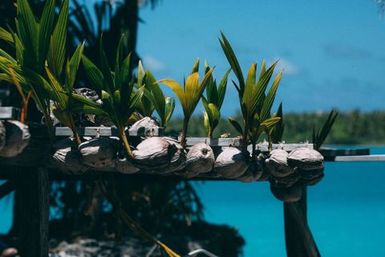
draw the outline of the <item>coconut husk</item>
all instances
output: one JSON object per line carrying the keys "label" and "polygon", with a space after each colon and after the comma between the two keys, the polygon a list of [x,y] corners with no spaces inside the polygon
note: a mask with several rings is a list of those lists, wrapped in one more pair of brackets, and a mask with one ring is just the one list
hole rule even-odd
{"label": "coconut husk", "polygon": [[292,186],[298,182],[299,180],[300,182],[300,176],[298,173],[294,173],[285,177],[280,177],[282,178],[271,176],[270,178],[270,182],[273,186],[278,187],[283,187],[287,188]]}
{"label": "coconut husk", "polygon": [[4,123],[1,120],[0,123],[0,151],[2,150],[6,143],[6,131]]}
{"label": "coconut husk", "polygon": [[140,169],[134,166],[131,161],[126,158],[117,158],[115,161],[115,169],[119,172],[125,174],[132,174],[136,173],[140,171]]}
{"label": "coconut husk", "polygon": [[245,183],[249,183],[254,182],[260,180],[263,174],[263,169],[259,163],[259,161],[254,161],[250,163],[248,168],[245,173],[241,176],[236,179],[238,180]]}
{"label": "coconut husk", "polygon": [[57,142],[53,145],[54,153],[49,161],[49,166],[58,169],[64,173],[69,174],[79,175],[85,173],[88,168],[82,163],[80,154],[77,149],[75,142],[72,138],[67,138]]}
{"label": "coconut husk", "polygon": [[130,127],[129,132],[132,131],[136,131],[137,135],[143,136],[147,137],[158,136],[159,126],[159,124],[153,119],[149,117],[145,117],[140,120],[136,122]]}
{"label": "coconut husk", "polygon": [[133,164],[141,170],[148,173],[166,174],[171,173],[182,170],[185,166],[186,156],[183,147],[175,140],[171,138],[163,137],[152,137],[146,139],[140,143],[137,147],[137,149],[133,151],[134,159]]}
{"label": "coconut husk", "polygon": [[294,173],[294,169],[288,166],[287,160],[288,156],[288,154],[285,150],[279,149],[275,149],[273,150],[272,150],[268,159],[266,159],[266,166],[272,176],[277,177],[279,178],[288,176]]}
{"label": "coconut husk", "polygon": [[233,147],[228,147],[223,149],[223,150],[218,156],[216,160],[215,167],[215,172],[221,176],[225,178],[231,179],[235,179],[240,177],[246,172],[248,168],[248,164],[247,155],[237,148]]}
{"label": "coconut husk", "polygon": [[116,156],[119,148],[119,139],[114,137],[102,137],[98,138],[95,138],[85,142],[81,143],[78,148],[81,155],[83,164],[87,166],[98,170],[107,171],[111,171],[114,169]]}
{"label": "coconut husk", "polygon": [[276,187],[271,184],[270,183],[270,188],[273,194],[277,199],[285,202],[288,203],[296,202],[300,200],[302,196],[302,185],[298,183],[292,186],[287,188],[283,187]]}
{"label": "coconut husk", "polygon": [[215,162],[215,159],[213,149],[207,144],[203,143],[199,143],[192,146],[189,150],[187,154],[186,167],[184,171],[180,174],[188,178],[191,178],[203,173],[207,173],[213,170]]}
{"label": "coconut husk", "polygon": [[20,154],[27,146],[29,142],[31,136],[29,132],[28,126],[18,121],[9,120],[4,122],[5,128],[5,143],[2,148],[0,152],[1,157],[9,158],[14,157]]}
{"label": "coconut husk", "polygon": [[323,161],[324,159],[322,155],[317,151],[312,149],[304,148],[297,148],[288,154],[287,161],[289,166],[293,168],[296,167],[302,170],[310,170],[319,169],[317,168],[323,169]]}

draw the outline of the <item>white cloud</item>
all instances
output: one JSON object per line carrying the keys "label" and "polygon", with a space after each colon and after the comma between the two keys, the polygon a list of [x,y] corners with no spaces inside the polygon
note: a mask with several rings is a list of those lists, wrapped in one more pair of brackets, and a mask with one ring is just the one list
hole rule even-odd
{"label": "white cloud", "polygon": [[285,75],[297,75],[300,71],[299,67],[298,66],[287,59],[278,57],[273,59],[274,60],[279,60],[277,67],[277,70],[279,70],[283,69]]}
{"label": "white cloud", "polygon": [[164,63],[161,62],[161,61],[150,55],[145,55],[142,59],[144,67],[147,69],[151,70],[152,72],[156,72],[165,70],[166,67]]}

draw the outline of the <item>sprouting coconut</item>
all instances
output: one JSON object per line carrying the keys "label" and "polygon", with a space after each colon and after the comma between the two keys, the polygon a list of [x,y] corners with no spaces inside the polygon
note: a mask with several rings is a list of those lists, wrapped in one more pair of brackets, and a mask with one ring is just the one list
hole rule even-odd
{"label": "sprouting coconut", "polygon": [[117,158],[115,161],[115,169],[119,172],[125,174],[132,174],[136,173],[140,171],[140,169],[134,166],[131,161],[126,158]]}
{"label": "sprouting coconut", "polygon": [[215,162],[214,154],[212,148],[208,144],[202,143],[198,143],[191,147],[187,155],[186,167],[185,171],[180,174],[190,178],[194,177],[202,173],[207,173],[213,170]]}
{"label": "sprouting coconut", "polygon": [[146,139],[140,143],[135,151],[133,151],[134,159],[134,165],[145,172],[148,172],[162,174],[172,173],[173,172],[182,170],[185,166],[185,161],[186,159],[183,147],[175,140],[170,138],[164,137],[152,137]]}
{"label": "sprouting coconut", "polygon": [[288,156],[288,162],[289,166],[293,167],[299,174],[303,183],[309,185],[313,185],[319,182],[323,177],[323,172],[324,168],[323,163],[323,156],[317,151],[312,149],[304,148],[299,148],[292,151]]}
{"label": "sprouting coconut", "polygon": [[80,154],[76,148],[76,144],[72,138],[67,138],[57,142],[53,145],[54,153],[50,161],[49,166],[56,168],[65,173],[75,174],[76,175],[83,174],[88,168],[82,163]]}
{"label": "sprouting coconut", "polygon": [[233,147],[228,147],[223,149],[223,150],[218,156],[216,160],[215,167],[215,171],[220,175],[225,178],[232,179],[240,177],[245,173],[248,168],[248,163],[246,154],[237,148]]}
{"label": "sprouting coconut", "polygon": [[[29,142],[31,136],[29,132],[28,126],[18,121],[10,120],[4,122],[5,132],[5,143],[0,151],[0,156],[8,158],[14,157],[20,154],[27,146]],[[4,132],[2,137],[4,138]]]}
{"label": "sprouting coconut", "polygon": [[81,155],[82,161],[86,166],[100,170],[110,171],[114,169],[115,159],[118,151],[119,145],[119,139],[112,137],[109,138],[105,137],[100,137],[84,142],[79,145],[79,151]]}
{"label": "sprouting coconut", "polygon": [[276,150],[272,150],[269,157],[266,161],[266,166],[271,174],[272,176],[277,177],[279,178],[288,176],[294,173],[294,169],[289,167],[287,162],[288,154],[285,150],[279,149],[274,149]]}

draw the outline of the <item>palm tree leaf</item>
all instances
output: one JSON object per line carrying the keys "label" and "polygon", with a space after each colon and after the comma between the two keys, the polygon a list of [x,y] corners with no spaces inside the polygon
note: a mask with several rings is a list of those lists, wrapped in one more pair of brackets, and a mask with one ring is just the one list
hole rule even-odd
{"label": "palm tree leaf", "polygon": [[261,120],[263,120],[267,119],[270,115],[272,106],[275,99],[276,93],[278,89],[280,81],[281,81],[282,77],[282,71],[280,71],[275,78],[271,87],[264,101],[261,111]]}
{"label": "palm tree leaf", "polygon": [[245,83],[244,78],[239,63],[235,54],[229,42],[223,33],[222,31],[221,34],[221,39],[219,39],[221,46],[228,61],[237,78],[239,82],[239,88],[243,96],[243,94]]}
{"label": "palm tree leaf", "polygon": [[55,75],[55,76],[59,77],[61,74],[64,66],[66,53],[67,30],[68,24],[68,19],[69,1],[65,0],[62,5],[56,25],[51,37],[49,49],[48,48],[47,62],[50,69]]}
{"label": "palm tree leaf", "polygon": [[180,84],[177,82],[173,80],[169,79],[165,79],[160,81],[159,82],[164,84],[170,88],[175,94],[178,98],[182,105],[182,107],[186,106],[184,104],[185,101],[184,98],[184,91]]}
{"label": "palm tree leaf", "polygon": [[[253,104],[251,108],[252,113],[256,113],[257,109],[262,107],[265,96],[265,92],[269,82],[273,74],[275,68],[278,62],[274,62],[262,75],[262,72],[261,75],[259,79],[255,88],[255,92],[253,92],[253,98],[252,102]],[[262,64],[262,70],[264,69]]]}
{"label": "palm tree leaf", "polygon": [[38,55],[39,59],[38,61],[39,65],[44,65],[49,47],[50,42],[50,38],[54,28],[55,14],[55,1],[53,0],[48,0],[45,4],[42,14],[39,26],[39,48]]}
{"label": "palm tree leaf", "polygon": [[197,59],[196,60],[193,65],[193,67],[191,73],[192,74],[198,72],[199,72],[199,68],[200,62],[199,58]]}
{"label": "palm tree leaf", "polygon": [[93,86],[98,90],[100,91],[104,89],[104,77],[102,73],[96,65],[90,60],[85,56],[83,54],[82,58],[82,62],[86,73],[88,78]]}
{"label": "palm tree leaf", "polygon": [[200,98],[199,91],[199,72],[195,72],[193,73],[187,77],[184,90],[185,104],[187,110],[190,114],[191,115],[193,111],[195,106],[194,107],[197,97],[198,99]]}
{"label": "palm tree leaf", "polygon": [[275,126],[281,119],[280,117],[271,117],[273,118],[269,118],[263,121],[260,125],[260,127],[262,127],[268,129],[269,129]]}
{"label": "palm tree leaf", "polygon": [[14,39],[13,38],[12,33],[1,27],[0,28],[0,40],[3,40],[9,43],[14,43]]}
{"label": "palm tree leaf", "polygon": [[174,99],[170,97],[165,97],[165,116],[163,121],[162,119],[162,126],[166,126],[168,122],[171,118],[175,108],[175,99]]}
{"label": "palm tree leaf", "polygon": [[242,135],[243,134],[243,130],[240,124],[234,119],[230,117],[228,119],[231,125],[235,128],[238,133]]}
{"label": "palm tree leaf", "polygon": [[[49,82],[52,89],[50,91],[53,100],[59,105],[61,109],[65,109],[66,107],[67,100],[68,96],[64,94],[63,95],[64,90],[62,86],[55,77],[53,73],[50,71],[48,67],[46,67],[46,71]],[[44,81],[40,81],[43,83],[44,83]]]}
{"label": "palm tree leaf", "polygon": [[228,69],[225,74],[222,78],[219,84],[218,89],[218,100],[217,105],[219,109],[221,108],[223,103],[226,92],[227,86],[228,77],[231,70],[232,69]]}
{"label": "palm tree leaf", "polygon": [[76,78],[77,73],[79,68],[80,63],[82,59],[82,56],[84,48],[84,43],[82,43],[82,44],[78,46],[70,60],[67,63],[67,68],[66,73],[67,71],[66,81],[65,86],[66,84],[66,90],[68,91],[72,91]]}
{"label": "palm tree leaf", "polygon": [[42,67],[36,67],[35,64],[38,59],[36,55],[38,52],[38,35],[39,27],[35,17],[29,4],[28,1],[18,0],[17,3],[17,22],[16,24],[18,32],[25,48],[25,51],[23,51],[24,57],[24,65],[30,68],[38,69]]}

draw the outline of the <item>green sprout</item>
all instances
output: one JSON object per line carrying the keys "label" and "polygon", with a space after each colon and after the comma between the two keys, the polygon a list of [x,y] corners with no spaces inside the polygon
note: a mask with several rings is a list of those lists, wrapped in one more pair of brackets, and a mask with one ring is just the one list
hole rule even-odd
{"label": "green sprout", "polygon": [[273,63],[267,70],[265,61],[262,62],[260,74],[257,81],[256,77],[257,69],[257,64],[253,63],[250,67],[246,79],[244,77],[237,58],[229,42],[223,33],[221,33],[220,43],[226,57],[239,83],[232,81],[238,93],[243,121],[243,126],[233,119],[229,118],[230,122],[234,127],[242,136],[242,147],[245,152],[248,144],[252,143],[252,156],[255,157],[255,147],[258,139],[262,133],[266,133],[270,139],[269,134],[274,126],[279,122],[280,118],[278,117],[272,117],[271,110],[282,75],[282,71],[276,75],[268,92],[266,93],[268,86],[275,69],[277,62]]}
{"label": "green sprout", "polygon": [[129,157],[133,158],[133,156],[125,131],[129,118],[135,111],[137,105],[144,93],[144,88],[140,87],[138,90],[134,90],[135,86],[135,83],[130,73],[130,54],[124,57],[120,54],[123,52],[123,41],[125,37],[123,34],[119,43],[116,55],[115,69],[112,71],[109,65],[104,51],[102,41],[100,44],[100,68],[95,65],[91,60],[84,56],[82,57],[84,67],[91,84],[98,90],[101,92],[101,96],[102,104],[95,103],[91,100],[82,98],[76,95],[73,95],[74,99],[81,103],[78,107],[81,112],[104,115],[110,119],[118,129],[119,137],[125,150]]}
{"label": "green sprout", "polygon": [[[208,133],[208,137],[212,137],[214,131],[218,124],[221,117],[220,109],[221,109],[226,91],[227,86],[228,76],[231,70],[230,68],[222,78],[218,86],[216,81],[213,77],[211,73],[208,83],[206,87],[206,97],[202,95],[202,102],[205,109],[204,116],[204,125]],[[206,67],[205,72],[207,73],[210,69],[206,63]]]}
{"label": "green sprout", "polygon": [[184,115],[182,131],[181,142],[182,146],[186,148],[186,138],[188,126],[189,121],[206,87],[209,82],[209,79],[213,71],[213,68],[210,68],[206,73],[202,81],[199,81],[199,74],[198,70],[199,64],[199,60],[194,63],[193,67],[192,72],[187,78],[182,86],[177,82],[173,80],[169,79],[165,79],[160,81],[172,89],[172,90],[180,101],[183,111]]}
{"label": "green sprout", "polygon": [[282,104],[281,102],[275,115],[275,116],[280,118],[279,122],[275,125],[270,134],[271,142],[277,144],[281,142],[282,142],[283,135],[285,127],[285,125],[283,121],[283,109]]}
{"label": "green sprout", "polygon": [[162,91],[160,87],[152,73],[148,70],[144,69],[141,61],[139,61],[138,70],[138,87],[144,86],[144,94],[140,102],[138,103],[137,108],[140,113],[145,116],[151,116],[155,109],[160,119],[160,124],[162,127],[166,127],[172,115],[175,108],[175,101],[173,98],[165,96]]}
{"label": "green sprout", "polygon": [[317,130],[316,129],[314,126],[313,131],[313,135],[312,135],[314,147],[315,150],[319,150],[329,134],[331,130],[338,115],[338,112],[334,110],[333,110],[329,113],[328,117],[322,126],[322,127]]}
{"label": "green sprout", "polygon": [[24,0],[18,0],[16,3],[17,7],[16,26],[16,32],[0,28],[0,39],[9,43],[15,50],[15,58],[0,50],[0,68],[1,74],[0,79],[8,82],[22,88],[23,93],[31,94],[39,110],[43,113],[47,125],[50,129],[49,131],[52,137],[52,122],[50,116],[50,97],[52,94],[52,88],[46,84],[37,83],[36,79],[38,75],[43,76],[47,80],[46,65],[54,76],[61,79],[65,62],[66,52],[66,44],[69,4],[69,0],[64,0],[57,16],[55,10],[55,0],[50,0],[46,1],[40,19],[36,18],[28,2]]}

